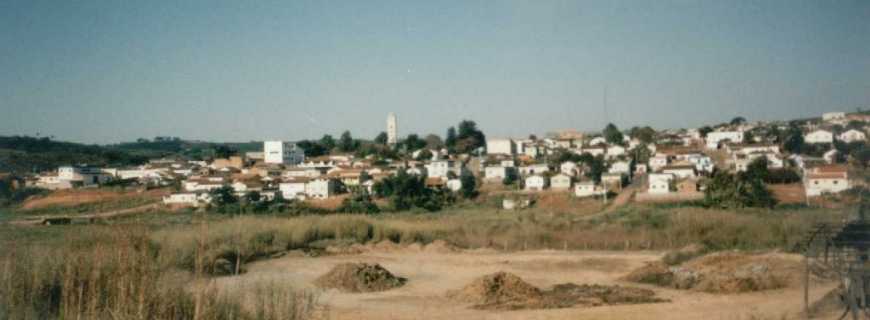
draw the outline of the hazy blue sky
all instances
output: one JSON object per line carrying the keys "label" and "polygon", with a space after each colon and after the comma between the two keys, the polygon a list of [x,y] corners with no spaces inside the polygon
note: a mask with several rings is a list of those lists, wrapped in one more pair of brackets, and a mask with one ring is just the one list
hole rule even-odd
{"label": "hazy blue sky", "polygon": [[[411,132],[444,134],[446,127],[464,118],[474,119],[489,136],[523,136],[561,128],[600,129],[610,120],[620,126],[684,127],[726,121],[737,115],[753,119],[786,119],[819,114],[827,110],[852,111],[859,107],[870,108],[870,1],[688,1],[468,1],[211,1],[0,1],[0,135],[39,133],[67,140],[106,143],[165,134],[194,139],[234,141],[313,138],[349,129],[357,136],[370,138],[384,129],[386,113],[397,112],[401,136]],[[608,113],[602,108],[605,88],[609,91]]]}

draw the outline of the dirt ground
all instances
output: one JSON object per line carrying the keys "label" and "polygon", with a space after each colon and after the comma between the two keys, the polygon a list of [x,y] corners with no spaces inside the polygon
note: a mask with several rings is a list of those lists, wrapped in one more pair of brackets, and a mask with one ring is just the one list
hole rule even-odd
{"label": "dirt ground", "polygon": [[128,192],[121,192],[112,190],[98,189],[71,189],[69,190],[60,190],[52,192],[44,196],[35,197],[28,199],[22,204],[21,208],[25,210],[37,209],[56,206],[74,206],[83,204],[94,203],[127,199],[141,197],[152,199],[156,201],[160,200],[163,196],[170,192],[165,189],[156,189],[143,192],[132,191]]}
{"label": "dirt ground", "polygon": [[774,196],[780,203],[789,204],[795,204],[806,203],[806,199],[804,187],[802,183],[794,183],[792,184],[778,184],[768,185],[768,188],[773,192]]}
{"label": "dirt ground", "polygon": [[[215,284],[229,290],[245,290],[259,283],[286,285],[318,291],[319,301],[326,306],[327,319],[615,319],[797,319],[803,307],[803,290],[799,286],[761,292],[734,294],[717,294],[671,289],[625,282],[619,279],[635,269],[661,258],[662,254],[655,252],[594,252],[532,251],[504,253],[484,249],[455,252],[435,252],[409,248],[388,250],[377,250],[354,255],[332,255],[313,258],[295,254],[251,264],[247,273],[237,277],[218,278]],[[582,306],[560,309],[500,311],[474,309],[472,301],[466,303],[448,298],[447,292],[462,288],[479,277],[500,271],[511,272],[530,284],[543,289],[550,289],[561,283],[616,285],[652,289],[658,297],[671,301],[662,303],[589,307]],[[337,265],[350,262],[378,263],[395,275],[409,279],[404,286],[387,291],[367,293],[343,293],[336,290],[320,291],[314,284],[316,279]],[[815,283],[810,292],[811,301],[818,300],[834,287],[834,283]]]}

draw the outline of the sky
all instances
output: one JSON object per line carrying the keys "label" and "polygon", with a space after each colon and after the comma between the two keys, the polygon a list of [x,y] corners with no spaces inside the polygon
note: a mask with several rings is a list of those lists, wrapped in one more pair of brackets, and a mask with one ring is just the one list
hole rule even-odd
{"label": "sky", "polygon": [[440,135],[464,118],[474,120],[489,137],[519,137],[562,129],[598,131],[611,121],[621,128],[643,125],[669,129],[725,122],[738,115],[751,120],[782,120],[819,115],[823,112],[870,109],[870,1],[734,0],[473,1],[341,1],[337,0],[281,1],[84,1],[0,0],[0,135],[38,135],[85,143],[114,143],[144,137],[169,136],[212,141],[299,140],[350,130],[355,137],[371,138],[385,129],[387,113],[397,113],[400,137],[412,133]]}

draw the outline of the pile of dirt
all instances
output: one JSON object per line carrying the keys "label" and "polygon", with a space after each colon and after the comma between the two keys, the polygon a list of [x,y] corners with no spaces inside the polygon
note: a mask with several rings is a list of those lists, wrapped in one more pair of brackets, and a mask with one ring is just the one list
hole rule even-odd
{"label": "pile of dirt", "polygon": [[580,285],[569,283],[557,285],[550,290],[542,290],[527,283],[517,276],[509,273],[499,272],[494,274],[487,275],[479,278],[460,290],[448,292],[448,298],[465,303],[473,303],[474,309],[496,310],[541,309],[564,308],[580,305],[585,306],[592,306],[665,302],[666,300],[656,298],[654,290],[614,286],[592,285]]}
{"label": "pile of dirt", "polygon": [[336,266],[329,272],[315,280],[315,284],[320,287],[330,289],[337,289],[342,291],[355,293],[368,292],[383,291],[403,286],[407,281],[407,279],[395,276],[378,264],[352,263],[344,263]]}
{"label": "pile of dirt", "polygon": [[453,253],[459,251],[459,249],[443,240],[438,239],[432,242],[433,243],[428,244],[423,247],[423,251],[427,253]]}
{"label": "pile of dirt", "polygon": [[483,309],[502,309],[509,310],[516,309],[539,308],[544,306],[544,296],[540,289],[527,283],[517,276],[506,272],[499,272],[478,278],[460,290],[448,292],[448,297],[455,300],[475,304],[474,308]]}
{"label": "pile of dirt", "polygon": [[834,314],[839,316],[847,306],[844,297],[844,291],[842,287],[836,287],[817,301],[811,304],[808,309],[810,318],[821,318],[825,315],[829,315]]}
{"label": "pile of dirt", "polygon": [[680,289],[688,289],[712,293],[735,293],[761,291],[777,289],[795,285],[799,280],[802,268],[799,258],[781,254],[761,254],[757,255],[734,252],[719,252],[692,259],[678,266],[669,266],[660,262],[649,264],[628,274],[623,280],[635,282],[652,284]]}
{"label": "pile of dirt", "polygon": [[707,252],[706,246],[699,244],[690,244],[678,250],[667,252],[662,258],[662,262],[668,265],[677,265],[702,255]]}

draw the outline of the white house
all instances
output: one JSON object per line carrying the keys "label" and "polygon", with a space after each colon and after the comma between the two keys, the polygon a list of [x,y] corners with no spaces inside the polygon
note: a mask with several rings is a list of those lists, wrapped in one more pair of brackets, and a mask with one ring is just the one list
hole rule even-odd
{"label": "white house", "polygon": [[306,191],[306,185],[312,179],[303,177],[296,177],[292,178],[285,178],[279,185],[279,190],[285,199],[305,199]]}
{"label": "white house", "polygon": [[607,172],[612,173],[623,174],[627,176],[630,175],[631,171],[630,166],[630,162],[626,161],[617,161],[612,164]]}
{"label": "white house", "polygon": [[277,164],[294,165],[302,163],[304,160],[304,151],[294,143],[279,141],[265,141],[263,149],[264,157],[264,162],[268,164]]}
{"label": "white house", "polygon": [[57,180],[64,181],[71,183],[73,185],[86,186],[102,184],[110,181],[112,177],[109,173],[103,172],[103,169],[97,167],[83,166],[62,166],[58,168]]}
{"label": "white house", "polygon": [[828,112],[822,114],[822,120],[826,122],[838,122],[846,120],[846,116],[845,112]]}
{"label": "white house", "polygon": [[519,173],[524,176],[533,175],[543,174],[550,171],[549,165],[544,164],[531,164],[533,165],[523,166],[519,167]]}
{"label": "white house", "polygon": [[211,203],[211,198],[209,194],[205,192],[184,192],[182,193],[174,193],[163,197],[163,203],[169,205],[186,205],[190,206],[197,207],[202,204]]}
{"label": "white house", "polygon": [[574,190],[575,196],[580,197],[585,197],[603,195],[605,190],[600,186],[596,185],[593,181],[582,181],[584,182],[579,182],[575,185]]}
{"label": "white house", "polygon": [[572,177],[577,176],[578,172],[578,167],[577,163],[569,161],[565,161],[567,162],[563,162],[560,166],[560,171],[561,173]]}
{"label": "white house", "polygon": [[674,176],[679,179],[693,178],[697,176],[695,169],[695,166],[691,165],[673,165],[662,168],[662,173],[675,175]]}
{"label": "white house", "polygon": [[849,143],[861,141],[866,141],[866,134],[863,132],[855,129],[851,129],[841,133],[838,137],[838,139],[844,142]]}
{"label": "white house", "polygon": [[649,181],[648,189],[648,193],[653,194],[664,194],[672,192],[672,184],[674,179],[674,175],[670,174],[662,173],[654,173],[649,175],[648,181]]}
{"label": "white house", "polygon": [[546,176],[540,175],[533,175],[525,178],[525,190],[530,191],[543,191],[548,185],[548,180]]}
{"label": "white house", "polygon": [[425,166],[428,174],[428,177],[432,177],[447,178],[453,164],[453,161],[449,160],[439,160],[437,161],[433,161],[429,164]]}
{"label": "white house", "polygon": [[456,192],[462,189],[462,183],[460,179],[451,179],[446,182],[446,187],[450,190],[454,192]]}
{"label": "white house", "polygon": [[592,146],[596,146],[606,144],[606,139],[603,137],[599,137],[601,136],[590,139],[587,144],[587,145]]}
{"label": "white house", "polygon": [[495,166],[488,166],[484,168],[484,180],[491,182],[500,182],[510,175],[514,169],[513,167]]}
{"label": "white house", "polygon": [[741,143],[744,139],[744,133],[741,131],[715,131],[708,133],[705,139],[706,143],[706,147],[709,149],[718,149],[720,143],[726,140],[735,143]]}
{"label": "white house", "polygon": [[572,176],[564,174],[559,174],[554,176],[550,180],[550,185],[551,189],[556,190],[569,190],[572,186]]}
{"label": "white house", "polygon": [[320,199],[325,199],[330,197],[335,194],[336,185],[335,180],[331,179],[321,178],[316,178],[309,181],[305,186],[305,193],[307,197],[315,198]]}
{"label": "white house", "polygon": [[611,145],[613,146],[608,146],[606,150],[606,157],[609,158],[614,158],[623,155],[625,155],[626,151],[625,147],[624,147],[617,145]]}
{"label": "white house", "polygon": [[827,193],[838,193],[847,190],[851,187],[848,176],[848,171],[846,166],[838,165],[827,165],[810,169],[807,173],[805,179],[805,188],[807,197],[818,196]]}
{"label": "white house", "polygon": [[816,130],[804,135],[804,139],[806,143],[816,144],[821,143],[833,143],[833,135],[830,131],[824,130]]}
{"label": "white house", "polygon": [[669,164],[669,158],[667,155],[663,154],[658,154],[649,158],[649,169],[654,172],[658,171]]}
{"label": "white house", "polygon": [[512,155],[516,154],[516,149],[514,141],[510,139],[487,139],[486,144],[487,154],[494,155],[498,154],[503,155]]}

